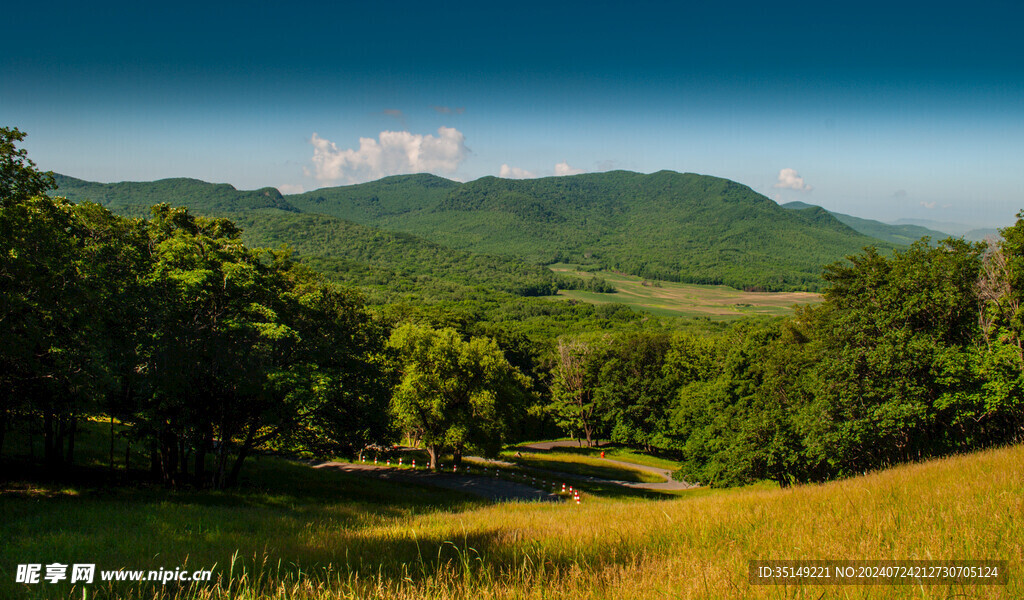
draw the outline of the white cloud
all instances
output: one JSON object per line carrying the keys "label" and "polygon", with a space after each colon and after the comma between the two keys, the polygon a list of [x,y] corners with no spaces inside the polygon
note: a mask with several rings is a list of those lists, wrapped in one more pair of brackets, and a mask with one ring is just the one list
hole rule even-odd
{"label": "white cloud", "polygon": [[923,201],[918,204],[927,209],[932,210],[936,208],[938,203],[934,202],[927,202]]}
{"label": "white cloud", "polygon": [[778,182],[772,187],[776,188],[789,189],[808,192],[814,188],[805,183],[803,178],[799,175],[795,169],[789,168],[784,168],[779,171]]}
{"label": "white cloud", "polygon": [[554,168],[554,172],[555,176],[561,176],[576,175],[585,173],[585,170],[572,167],[565,160],[563,162],[556,164]]}
{"label": "white cloud", "polygon": [[454,128],[440,127],[437,136],[414,134],[407,131],[382,131],[378,139],[360,138],[359,149],[340,150],[336,144],[314,133],[310,141],[314,148],[313,162],[315,179],[326,182],[344,181],[350,183],[364,182],[390,175],[425,172],[450,174],[455,171],[468,154],[464,135]]}
{"label": "white cloud", "polygon": [[536,174],[527,170],[517,167],[511,167],[506,164],[502,164],[498,175],[500,178],[513,179],[526,179],[535,178]]}
{"label": "white cloud", "polygon": [[304,192],[304,187],[300,184],[284,184],[277,187],[277,189],[284,195],[296,194],[300,194]]}

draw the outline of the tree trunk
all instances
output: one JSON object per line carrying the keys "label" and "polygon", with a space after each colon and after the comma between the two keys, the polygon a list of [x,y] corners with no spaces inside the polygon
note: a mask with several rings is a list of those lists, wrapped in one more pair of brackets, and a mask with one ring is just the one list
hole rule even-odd
{"label": "tree trunk", "polygon": [[155,442],[151,442],[150,451],[150,471],[152,476],[157,477],[161,476],[163,469],[157,443]]}
{"label": "tree trunk", "polygon": [[461,446],[456,446],[453,450],[453,466],[457,468],[461,466],[462,462],[463,450]]}
{"label": "tree trunk", "polygon": [[6,410],[2,410],[4,411],[0,411],[0,457],[2,457],[3,448],[8,419],[8,414]]}
{"label": "tree trunk", "polygon": [[204,435],[204,437],[195,452],[194,475],[196,483],[201,486],[205,484],[206,474],[206,456],[212,444],[212,434],[208,430]]}
{"label": "tree trunk", "polygon": [[66,458],[65,464],[70,465],[74,464],[74,458],[75,440],[77,429],[77,419],[74,417],[68,417],[69,424],[66,431],[68,440]]}
{"label": "tree trunk", "polygon": [[436,471],[437,467],[438,447],[435,445],[428,445],[427,447],[429,458],[429,468]]}
{"label": "tree trunk", "polygon": [[109,450],[109,469],[113,472],[114,466],[114,419],[112,413],[109,417],[109,435],[110,439]]}
{"label": "tree trunk", "polygon": [[183,437],[178,440],[177,449],[178,455],[177,462],[180,467],[180,473],[178,480],[182,482],[187,482],[189,477],[188,468],[188,464],[189,452],[187,439]]}
{"label": "tree trunk", "polygon": [[250,424],[245,441],[239,451],[226,482],[228,486],[233,486],[237,484],[238,478],[244,461],[251,449],[258,427],[255,422]]}
{"label": "tree trunk", "polygon": [[44,413],[44,462],[47,468],[51,468],[55,467],[54,452],[55,437],[54,432],[54,418],[52,413],[48,409]]}
{"label": "tree trunk", "polygon": [[168,428],[163,431],[161,435],[160,456],[161,477],[164,482],[174,484],[178,467],[177,462],[178,456],[177,445],[177,436]]}

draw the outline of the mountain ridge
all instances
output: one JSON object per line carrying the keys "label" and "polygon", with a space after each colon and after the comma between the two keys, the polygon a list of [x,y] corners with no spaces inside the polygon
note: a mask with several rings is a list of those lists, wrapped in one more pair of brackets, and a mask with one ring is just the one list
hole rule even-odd
{"label": "mountain ridge", "polygon": [[[199,214],[234,214],[273,209],[282,213],[320,214],[387,231],[407,233],[448,248],[484,255],[508,255],[529,264],[586,263],[647,278],[690,283],[724,284],[741,289],[773,291],[820,290],[822,266],[854,254],[869,245],[886,247],[888,243],[860,234],[828,213],[787,210],[745,185],[724,178],[670,171],[643,174],[622,170],[569,176],[522,180],[487,177],[463,183],[428,174],[399,175],[365,183],[284,195],[271,188],[242,192],[227,184],[213,184],[182,178],[151,182],[93,183],[59,175],[59,189],[76,199],[91,199],[123,213],[141,216],[156,202],[184,204]],[[260,227],[259,219],[249,221],[249,227]]]}

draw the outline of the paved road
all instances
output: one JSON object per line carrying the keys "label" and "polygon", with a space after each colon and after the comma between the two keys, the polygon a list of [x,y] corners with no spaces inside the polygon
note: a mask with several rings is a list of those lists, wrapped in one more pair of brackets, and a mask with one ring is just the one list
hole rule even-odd
{"label": "paved road", "polygon": [[[604,461],[624,467],[645,471],[658,475],[666,480],[661,483],[643,483],[614,480],[606,480],[592,477],[586,478],[582,476],[576,477],[594,482],[609,482],[637,489],[664,490],[684,490],[699,486],[683,481],[672,480],[672,470],[664,469],[605,458]],[[575,440],[561,440],[563,441],[543,442],[522,445],[518,448],[529,451],[549,451],[556,448],[565,447],[580,447],[579,442]],[[605,445],[610,442],[605,441],[600,445]]]}
{"label": "paved road", "polygon": [[[440,473],[424,470],[399,469],[378,465],[337,462],[327,462],[318,465],[314,468],[329,468],[375,476],[385,480],[407,482],[458,490],[496,501],[563,501],[560,496],[525,484],[487,476]],[[658,483],[645,483],[616,480],[537,469],[530,470],[549,474],[552,480],[573,480],[599,484],[613,484],[631,488],[660,491],[686,490],[697,486],[684,481],[672,480],[670,470],[605,458],[601,460],[623,467],[646,471],[662,477],[665,481]],[[577,447],[578,443],[573,440],[524,444],[520,449],[526,451],[542,452],[561,447]],[[466,457],[476,462],[501,467],[513,467],[515,463],[478,457]]]}
{"label": "paved road", "polygon": [[400,469],[376,465],[338,462],[324,462],[314,468],[328,468],[374,476],[384,480],[414,483],[461,491],[496,501],[563,501],[560,496],[516,482],[509,481],[493,477],[434,472],[425,470]]}

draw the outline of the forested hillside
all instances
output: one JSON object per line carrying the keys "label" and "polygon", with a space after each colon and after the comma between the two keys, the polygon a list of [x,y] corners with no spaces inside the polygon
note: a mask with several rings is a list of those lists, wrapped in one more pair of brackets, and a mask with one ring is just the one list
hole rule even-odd
{"label": "forested hillside", "polygon": [[410,232],[453,247],[487,253],[508,252],[529,261],[540,263],[598,261],[603,267],[649,278],[692,283],[722,283],[740,288],[773,290],[820,289],[822,265],[882,242],[857,233],[828,215],[813,221],[785,210],[767,198],[738,183],[713,177],[664,171],[648,175],[621,171],[527,180],[513,180],[487,177],[461,185],[429,176],[392,177],[373,183],[319,190],[287,198],[299,210],[328,214],[384,228]]}
{"label": "forested hillside", "polygon": [[866,219],[829,211],[818,206],[808,204],[803,202],[796,201],[780,205],[786,209],[792,210],[811,219],[822,213],[830,215],[859,233],[896,245],[909,245],[926,236],[934,242],[950,237],[949,234],[922,226],[910,224],[887,224],[876,220]]}
{"label": "forested hillside", "polygon": [[[161,203],[188,207],[193,214],[231,218],[243,228],[243,240],[251,246],[280,246],[284,244],[299,252],[303,260],[334,280],[366,289],[379,302],[409,294],[432,300],[462,297],[478,287],[523,296],[551,295],[558,290],[585,286],[589,283],[575,278],[557,277],[549,269],[508,256],[481,255],[445,247],[410,234],[386,231],[315,213],[302,214],[273,188],[242,192],[227,184],[212,184],[191,179],[169,179],[152,182],[93,183],[57,174],[55,193],[77,202],[93,201],[120,215],[148,217],[151,206]],[[433,177],[439,182],[456,183]]]}
{"label": "forested hillside", "polygon": [[[317,235],[334,243],[317,243],[315,251],[302,239],[305,225],[325,226],[323,221],[297,216],[301,213],[324,215],[386,230],[405,232],[452,249],[481,254],[510,256],[529,264],[580,261],[646,278],[691,283],[724,284],[751,290],[816,290],[822,287],[821,266],[857,252],[867,245],[890,246],[852,230],[826,212],[813,216],[786,210],[747,187],[725,179],[664,171],[648,175],[620,171],[554,178],[511,180],[488,177],[463,184],[430,175],[395,176],[364,184],[324,189],[283,198],[275,190],[239,191],[230,186],[176,179],[147,183],[95,184],[58,176],[58,193],[76,201],[91,199],[123,215],[142,215],[154,202],[173,201],[203,215],[228,215],[243,222],[253,240],[286,242],[328,262],[356,261],[361,267],[337,265],[326,270],[356,271],[369,265],[349,243],[336,244],[340,237]],[[499,288],[528,294],[550,280],[527,267],[505,265],[480,280],[494,280],[513,270],[530,274],[524,279],[517,279]],[[473,258],[472,264],[444,267],[446,274],[477,271],[479,260]],[[393,253],[377,251],[376,266],[401,273],[403,265],[382,265]],[[458,261],[469,255],[454,253],[447,258]],[[394,239],[393,234],[381,234],[380,239]],[[439,272],[428,266],[431,276]]]}
{"label": "forested hillside", "polygon": [[476,254],[439,245],[406,233],[386,231],[319,214],[296,214],[275,210],[263,211],[250,211],[233,214],[234,221],[244,229],[243,239],[251,246],[276,247],[285,243],[299,252],[309,264],[324,274],[348,284],[398,293],[426,292],[444,283],[473,288],[481,286],[521,296],[553,295],[559,287],[583,285],[582,280],[560,277],[561,286],[550,269],[505,256]]}

